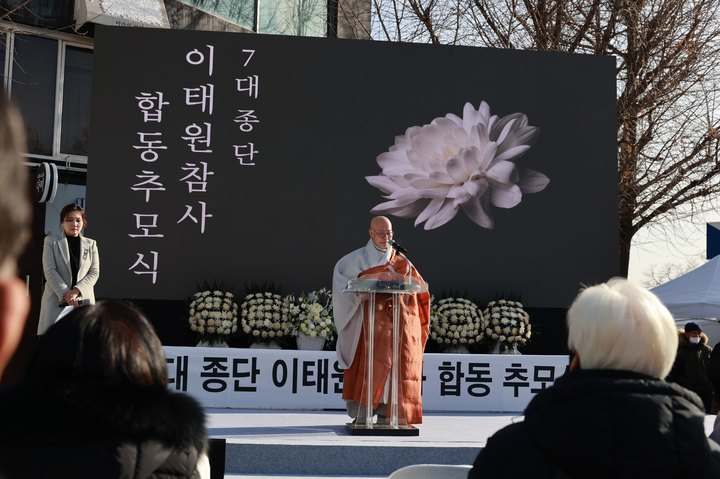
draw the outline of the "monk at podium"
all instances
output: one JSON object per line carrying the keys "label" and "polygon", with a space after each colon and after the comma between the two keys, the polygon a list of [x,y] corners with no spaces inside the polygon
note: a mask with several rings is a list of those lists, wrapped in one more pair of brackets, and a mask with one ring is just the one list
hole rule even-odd
{"label": "monk at podium", "polygon": [[[370,238],[365,246],[346,255],[337,262],[333,275],[333,315],[338,334],[336,351],[340,367],[344,368],[343,398],[346,402],[349,416],[355,419],[357,424],[363,424],[367,417],[366,398],[367,359],[365,322],[368,312],[370,294],[354,294],[343,292],[350,281],[364,276],[387,272],[402,275],[406,279],[423,282],[419,272],[392,241],[393,236],[392,225],[387,217],[379,216],[372,219],[368,233]],[[401,333],[400,338],[399,384],[401,392],[398,403],[398,417],[408,424],[418,424],[422,422],[422,358],[429,331],[430,297],[427,292],[399,295]],[[389,401],[390,375],[392,364],[392,327],[393,323],[392,294],[377,293],[375,300],[375,319],[373,373],[373,413],[378,415],[378,424],[388,424],[389,412],[387,406]]]}

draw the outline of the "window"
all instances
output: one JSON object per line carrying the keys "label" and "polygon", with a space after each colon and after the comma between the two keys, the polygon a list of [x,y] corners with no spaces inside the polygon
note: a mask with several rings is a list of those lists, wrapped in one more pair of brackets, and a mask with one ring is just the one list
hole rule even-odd
{"label": "window", "polygon": [[90,123],[92,75],[92,54],[89,50],[68,46],[65,51],[65,58],[63,90],[62,120],[60,152],[74,155],[87,156],[87,142]]}
{"label": "window", "polygon": [[52,156],[54,119],[56,95],[57,60],[58,42],[54,40],[27,35],[16,34],[14,40],[13,57],[10,62],[12,66],[11,75],[10,95],[20,107],[27,129],[27,136],[29,153],[34,154]]}
{"label": "window", "polygon": [[0,0],[0,7],[5,17],[10,13],[9,18],[4,19],[20,24],[31,25],[55,30],[62,29],[66,29],[73,24],[73,18],[74,0],[33,1],[21,0]]}
{"label": "window", "polygon": [[258,0],[260,9],[259,16],[259,32],[263,33],[305,36],[321,37],[326,35],[327,4],[326,0]]}
{"label": "window", "polygon": [[252,31],[256,30],[255,24],[256,0],[228,0],[224,1],[216,0],[180,0],[182,3],[220,18],[234,24]]}
{"label": "window", "polygon": [[185,4],[240,26],[259,33],[322,37],[327,35],[327,0],[180,0]]}
{"label": "window", "polygon": [[26,124],[29,155],[56,158],[64,155],[87,156],[87,139],[90,116],[92,69],[92,50],[82,46],[74,45],[65,40],[25,34],[5,33],[7,49],[4,58],[10,67],[7,72],[6,87],[11,97],[19,106]]}

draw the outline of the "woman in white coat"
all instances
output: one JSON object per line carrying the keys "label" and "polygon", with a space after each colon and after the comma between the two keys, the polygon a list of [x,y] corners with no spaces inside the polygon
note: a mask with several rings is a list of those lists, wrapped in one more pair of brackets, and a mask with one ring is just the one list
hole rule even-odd
{"label": "woman in white coat", "polygon": [[46,282],[43,293],[38,328],[38,335],[42,335],[57,319],[64,307],[95,303],[94,287],[99,277],[99,256],[96,241],[81,235],[82,230],[87,224],[87,218],[82,207],[75,204],[68,204],[61,210],[60,219],[63,232],[58,235],[49,235],[45,238],[42,258],[44,274]]}

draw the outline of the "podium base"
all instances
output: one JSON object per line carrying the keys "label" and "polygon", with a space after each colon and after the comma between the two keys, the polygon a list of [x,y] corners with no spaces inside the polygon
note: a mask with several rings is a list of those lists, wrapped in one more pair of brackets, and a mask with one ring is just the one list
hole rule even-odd
{"label": "podium base", "polygon": [[382,425],[372,424],[372,426],[361,424],[346,423],[346,428],[351,435],[374,436],[419,436],[419,430],[411,425],[401,425],[396,428],[389,425]]}

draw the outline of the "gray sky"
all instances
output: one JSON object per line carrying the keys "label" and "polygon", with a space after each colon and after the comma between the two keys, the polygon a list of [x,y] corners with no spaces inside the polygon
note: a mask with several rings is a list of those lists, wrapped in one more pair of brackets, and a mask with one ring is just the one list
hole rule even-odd
{"label": "gray sky", "polygon": [[720,215],[717,211],[706,214],[696,216],[691,220],[683,221],[673,231],[662,233],[645,229],[640,230],[633,239],[628,277],[632,280],[643,284],[647,279],[646,274],[656,265],[671,264],[684,265],[694,260],[699,260],[703,263],[706,258],[706,222],[720,222]]}

